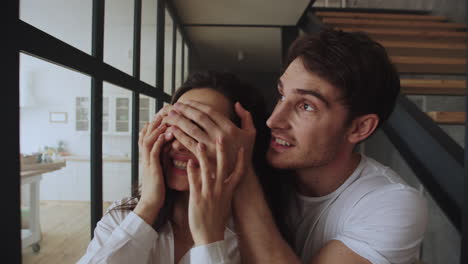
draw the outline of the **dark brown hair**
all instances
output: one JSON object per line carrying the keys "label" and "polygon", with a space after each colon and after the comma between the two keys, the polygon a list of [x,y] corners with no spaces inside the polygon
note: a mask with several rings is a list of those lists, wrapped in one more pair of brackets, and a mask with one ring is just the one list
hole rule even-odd
{"label": "dark brown hair", "polygon": [[[242,106],[252,114],[254,124],[257,129],[257,136],[254,148],[253,159],[253,163],[256,169],[260,170],[266,167],[265,157],[269,139],[269,134],[265,126],[266,114],[264,111],[263,101],[255,89],[232,74],[227,72],[205,71],[191,74],[182,85],[175,92],[172,97],[171,103],[174,104],[185,93],[193,89],[206,88],[212,89],[224,95],[229,101],[231,105],[231,119],[236,125],[240,126],[240,121],[235,113],[234,106],[235,102],[240,102]],[[166,184],[165,197],[164,203],[154,224],[152,226],[157,232],[171,219],[174,207],[174,201],[179,192],[171,189]],[[136,206],[137,202],[140,197],[140,190],[137,195],[123,202],[123,204],[112,209],[113,210],[133,210]]]}
{"label": "dark brown hair", "polygon": [[399,75],[390,60],[384,47],[377,43],[364,33],[351,33],[325,28],[320,33],[312,35],[305,35],[297,39],[289,49],[287,65],[297,58],[301,58],[305,68],[310,72],[316,74],[327,81],[342,92],[342,102],[349,109],[348,122],[359,116],[374,113],[380,118],[379,126],[388,119],[394,108],[400,89]]}

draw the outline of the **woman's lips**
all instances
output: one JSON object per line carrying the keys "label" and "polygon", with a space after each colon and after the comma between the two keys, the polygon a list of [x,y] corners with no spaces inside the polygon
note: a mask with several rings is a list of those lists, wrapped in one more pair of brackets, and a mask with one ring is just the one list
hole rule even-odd
{"label": "woman's lips", "polygon": [[180,155],[174,154],[175,155],[170,155],[170,159],[169,162],[171,166],[170,167],[172,168],[174,172],[179,173],[183,173],[185,174],[187,169],[188,163],[190,159],[194,162],[195,166],[198,166],[198,163],[197,159],[191,156],[184,155]]}

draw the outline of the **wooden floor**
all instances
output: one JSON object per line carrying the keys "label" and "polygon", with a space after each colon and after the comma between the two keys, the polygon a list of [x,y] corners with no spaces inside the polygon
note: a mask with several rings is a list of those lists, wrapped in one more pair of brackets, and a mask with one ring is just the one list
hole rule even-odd
{"label": "wooden floor", "polygon": [[[34,264],[76,263],[84,253],[90,240],[90,203],[78,201],[40,201],[40,216],[42,235],[42,239],[40,243],[41,250],[38,253],[34,253],[31,247],[23,249],[23,263]],[[108,206],[107,202],[104,207]]]}

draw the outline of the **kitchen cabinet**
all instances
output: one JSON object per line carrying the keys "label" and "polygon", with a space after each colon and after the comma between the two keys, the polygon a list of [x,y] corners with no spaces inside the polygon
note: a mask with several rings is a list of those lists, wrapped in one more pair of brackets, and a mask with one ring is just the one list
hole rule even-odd
{"label": "kitchen cabinet", "polygon": [[[103,135],[130,135],[131,131],[131,111],[132,103],[131,96],[127,95],[111,95],[103,97]],[[90,104],[89,97],[76,97],[75,114],[75,130],[79,132],[90,132]],[[139,125],[140,131],[146,122],[149,122],[155,111],[155,104],[154,99],[143,97],[140,100],[140,104],[139,114],[140,116]]]}

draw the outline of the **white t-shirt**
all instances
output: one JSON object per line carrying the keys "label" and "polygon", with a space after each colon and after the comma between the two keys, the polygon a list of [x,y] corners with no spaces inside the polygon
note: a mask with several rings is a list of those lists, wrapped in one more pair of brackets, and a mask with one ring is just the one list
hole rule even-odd
{"label": "white t-shirt", "polygon": [[314,254],[328,242],[332,240],[339,240],[356,253],[375,264],[408,264],[414,262],[417,256],[427,222],[428,214],[427,202],[418,191],[406,185],[400,177],[389,168],[368,157],[361,155],[361,162],[351,176],[335,191],[325,196],[319,197],[306,197],[298,194],[290,210],[289,220],[294,228],[294,248],[304,263],[308,263]]}
{"label": "white t-shirt", "polygon": [[[174,237],[171,225],[169,222],[158,233],[134,212],[130,210],[109,210],[122,203],[125,199],[111,205],[104,216],[98,223],[94,231],[94,237],[90,243],[85,254],[78,262],[80,264],[102,263],[123,264],[138,264],[142,263],[147,264],[170,264],[174,263]],[[212,264],[235,264],[240,263],[240,258],[238,247],[237,235],[226,226],[224,240],[201,246],[191,248],[180,260],[179,264],[201,263]]]}

